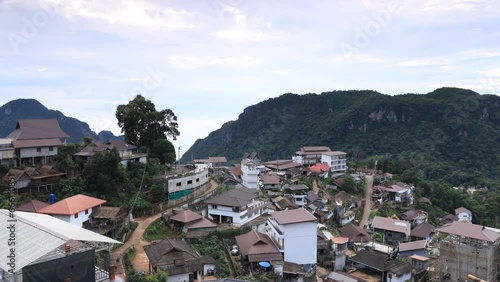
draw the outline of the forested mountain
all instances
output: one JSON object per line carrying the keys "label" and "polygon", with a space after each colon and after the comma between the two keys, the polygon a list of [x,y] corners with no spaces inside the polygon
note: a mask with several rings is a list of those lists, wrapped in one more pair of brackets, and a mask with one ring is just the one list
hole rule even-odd
{"label": "forested mountain", "polygon": [[0,139],[11,133],[15,128],[17,120],[22,119],[31,119],[38,118],[42,119],[53,118],[57,119],[62,129],[69,135],[68,142],[81,142],[86,135],[92,138],[96,141],[107,141],[111,139],[117,139],[118,137],[114,136],[112,132],[108,131],[102,131],[97,134],[91,130],[88,124],[77,119],[65,116],[64,114],[59,111],[51,110],[46,107],[35,99],[17,99],[7,103],[0,108]]}
{"label": "forested mountain", "polygon": [[[464,171],[470,173],[478,172],[486,177],[498,179],[500,174],[500,97],[495,95],[481,95],[470,90],[455,88],[440,88],[426,94],[406,94],[391,96],[372,91],[337,91],[306,95],[285,94],[246,108],[236,121],[230,121],[204,139],[200,139],[183,155],[182,162],[188,162],[193,158],[224,155],[230,160],[238,162],[245,152],[258,152],[262,160],[289,158],[302,146],[329,146],[333,150],[347,151],[349,159],[367,156],[389,156],[393,159],[404,158],[408,161],[425,163],[426,174],[436,177],[454,170]],[[399,165],[390,161],[381,165],[392,166]]]}

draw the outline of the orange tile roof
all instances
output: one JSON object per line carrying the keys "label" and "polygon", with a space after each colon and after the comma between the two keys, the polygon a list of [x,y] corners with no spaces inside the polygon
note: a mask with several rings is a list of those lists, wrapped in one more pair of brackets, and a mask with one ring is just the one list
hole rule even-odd
{"label": "orange tile roof", "polygon": [[46,207],[39,210],[38,209],[38,213],[50,214],[69,215],[75,214],[82,211],[83,211],[103,204],[107,202],[104,200],[80,194],[64,199]]}

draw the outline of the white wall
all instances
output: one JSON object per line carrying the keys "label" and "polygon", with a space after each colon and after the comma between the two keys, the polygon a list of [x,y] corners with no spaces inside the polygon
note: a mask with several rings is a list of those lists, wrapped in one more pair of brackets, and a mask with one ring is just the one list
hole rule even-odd
{"label": "white wall", "polygon": [[246,165],[242,165],[242,183],[245,187],[250,188],[256,188],[258,187],[259,175],[260,171],[259,170],[255,168],[251,169]]}
{"label": "white wall", "polygon": [[463,222],[461,221],[466,221],[470,223],[472,222],[472,215],[469,215],[469,214],[465,212],[462,212],[458,214],[458,221]]}
{"label": "white wall", "polygon": [[51,146],[53,147],[53,151],[49,151],[49,147],[41,147],[41,152],[37,152],[37,147],[31,148],[21,148],[20,151],[21,158],[34,157],[48,156],[52,156],[57,155],[58,149],[58,147],[56,146]]}
{"label": "white wall", "polygon": [[92,212],[92,208],[88,209],[88,214],[85,214],[85,211],[82,211],[78,213],[78,218],[74,218],[76,217],[73,215],[51,215],[54,216],[54,217],[62,220],[77,226],[82,227],[84,222],[88,220]]}
{"label": "white wall", "polygon": [[304,222],[302,223],[288,224],[284,225],[284,260],[287,261],[299,264],[317,264],[317,222]]}
{"label": "white wall", "polygon": [[394,274],[392,274],[392,278],[387,277],[387,282],[400,282],[411,281],[411,273],[407,273],[400,276],[398,277]]}
{"label": "white wall", "polygon": [[[205,170],[194,174],[178,178],[174,178],[168,179],[168,189],[167,187],[168,193],[170,193],[175,192],[183,190],[196,188],[209,182],[210,179],[208,174],[208,170]],[[178,185],[177,187],[178,183],[180,183],[179,186]]]}
{"label": "white wall", "polygon": [[204,264],[203,267],[203,274],[201,275],[205,275],[203,276],[207,275],[208,270],[210,269],[214,270],[215,273],[215,265],[213,264]]}
{"label": "white wall", "polygon": [[176,282],[189,281],[189,273],[185,273],[185,274],[172,275],[168,275],[168,281],[171,282]]}

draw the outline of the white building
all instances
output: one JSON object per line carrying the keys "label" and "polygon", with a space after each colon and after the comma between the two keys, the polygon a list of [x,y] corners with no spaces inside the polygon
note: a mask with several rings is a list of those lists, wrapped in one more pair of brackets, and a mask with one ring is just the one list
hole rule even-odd
{"label": "white building", "polygon": [[294,162],[301,165],[312,165],[317,163],[321,161],[322,155],[322,154],[327,152],[331,152],[330,148],[325,146],[312,146],[308,147],[303,147],[299,149],[300,150],[296,152],[292,158],[293,162]]}
{"label": "white building", "polygon": [[346,161],[347,159],[347,155],[345,152],[339,151],[326,151],[328,152],[323,152],[321,155],[321,162],[323,163],[327,163],[330,167],[330,172],[337,173],[345,172],[347,169]]}
{"label": "white building", "polygon": [[267,235],[272,239],[280,251],[284,253],[284,261],[295,263],[301,265],[309,265],[316,264],[317,260],[317,219],[304,208],[274,212],[267,222],[266,231]]}
{"label": "white building", "polygon": [[455,214],[457,217],[459,222],[473,223],[472,222],[472,212],[469,210],[463,207],[458,207],[460,208],[455,209]]}
{"label": "white building", "polygon": [[14,148],[12,144],[12,139],[8,138],[0,138],[0,164],[8,164],[13,161],[15,157],[14,152]]}
{"label": "white building", "polygon": [[245,187],[241,187],[210,198],[204,201],[204,203],[208,204],[207,209],[207,216],[220,224],[225,223],[230,223],[236,226],[242,226],[252,220],[262,215],[268,213],[268,203],[257,199],[258,196],[257,189],[250,189]]}
{"label": "white building", "polygon": [[107,202],[101,199],[95,198],[80,194],[74,196],[67,198],[52,204],[37,211],[37,213],[48,214],[67,222],[78,226],[82,227],[84,222],[88,221],[90,216],[92,212],[92,209]]}
{"label": "white building", "polygon": [[258,187],[260,170],[255,162],[249,159],[246,159],[241,162],[242,178],[242,185],[248,188],[250,188],[254,189]]}

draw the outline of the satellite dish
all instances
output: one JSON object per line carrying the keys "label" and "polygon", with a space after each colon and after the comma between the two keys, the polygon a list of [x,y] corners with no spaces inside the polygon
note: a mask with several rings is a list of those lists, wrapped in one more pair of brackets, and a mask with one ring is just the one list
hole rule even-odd
{"label": "satellite dish", "polygon": [[69,278],[71,282],[75,282],[80,281],[85,278],[88,273],[87,264],[78,260],[74,260],[68,257],[69,258],[65,260],[57,267],[57,274],[60,279],[64,281]]}

